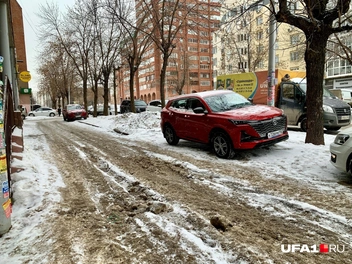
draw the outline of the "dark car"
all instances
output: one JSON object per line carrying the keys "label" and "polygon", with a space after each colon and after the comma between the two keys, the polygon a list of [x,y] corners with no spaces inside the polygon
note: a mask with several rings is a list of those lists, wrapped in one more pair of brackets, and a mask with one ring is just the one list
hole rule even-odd
{"label": "dark car", "polygon": [[171,145],[175,145],[182,139],[201,143],[210,144],[216,155],[221,158],[232,158],[238,150],[250,149],[272,145],[288,138],[286,117],[281,109],[264,105],[254,105],[241,95],[232,91],[226,90],[216,90],[189,94],[176,97],[169,100],[166,106],[161,112],[161,128],[166,141]]}
{"label": "dark car", "polygon": [[[142,100],[137,99],[135,100],[134,101],[136,112],[136,113],[145,112],[147,107],[147,103]],[[120,113],[124,113],[131,112],[130,108],[131,106],[131,100],[123,100],[120,106]]]}
{"label": "dark car", "polygon": [[69,104],[65,106],[62,112],[63,116],[63,119],[66,121],[72,121],[78,119],[87,119],[88,115],[88,114],[84,108],[81,105],[77,104]]}

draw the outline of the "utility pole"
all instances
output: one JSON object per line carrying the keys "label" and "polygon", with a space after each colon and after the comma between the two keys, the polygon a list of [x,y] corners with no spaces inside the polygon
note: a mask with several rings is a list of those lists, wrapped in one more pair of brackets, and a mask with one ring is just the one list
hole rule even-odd
{"label": "utility pole", "polygon": [[271,12],[269,26],[269,49],[268,70],[268,80],[267,78],[268,84],[267,105],[272,106],[276,105],[275,104],[275,86],[276,82],[275,73],[275,52],[276,32],[276,28],[275,9],[273,5]]}

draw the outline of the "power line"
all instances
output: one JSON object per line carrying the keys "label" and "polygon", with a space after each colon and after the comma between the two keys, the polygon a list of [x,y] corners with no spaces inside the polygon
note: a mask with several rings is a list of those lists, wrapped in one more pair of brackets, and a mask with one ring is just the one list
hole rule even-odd
{"label": "power line", "polygon": [[33,31],[37,38],[39,34],[38,33],[36,29],[35,30],[35,25],[33,26],[34,23],[33,22],[31,19],[31,15],[28,13],[26,8],[23,8],[23,4],[22,1],[18,0],[17,0],[22,8],[22,10],[24,10],[24,12],[22,12],[23,15],[26,21],[30,27]]}

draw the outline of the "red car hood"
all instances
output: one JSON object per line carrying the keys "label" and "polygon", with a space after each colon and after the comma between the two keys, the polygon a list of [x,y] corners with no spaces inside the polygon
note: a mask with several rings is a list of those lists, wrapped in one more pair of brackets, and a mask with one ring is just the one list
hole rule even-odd
{"label": "red car hood", "polygon": [[235,120],[262,120],[268,118],[268,119],[274,117],[283,115],[282,114],[282,110],[275,107],[272,107],[264,105],[251,105],[253,106],[249,106],[224,112],[221,112],[222,115]]}

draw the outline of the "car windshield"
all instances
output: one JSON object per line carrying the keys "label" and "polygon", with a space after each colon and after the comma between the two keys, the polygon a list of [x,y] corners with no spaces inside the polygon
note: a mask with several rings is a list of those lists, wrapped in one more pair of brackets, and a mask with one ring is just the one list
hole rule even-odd
{"label": "car windshield", "polygon": [[136,100],[135,102],[135,106],[146,106],[147,104],[143,101]]}
{"label": "car windshield", "polygon": [[[323,97],[328,98],[338,98],[335,95],[330,92],[327,88],[323,87]],[[306,82],[303,82],[299,83],[299,87],[304,91],[305,94],[307,91],[307,86]]]}
{"label": "car windshield", "polygon": [[70,110],[81,109],[83,108],[79,105],[67,105],[67,110]]}
{"label": "car windshield", "polygon": [[227,93],[225,94],[221,94],[204,98],[204,99],[207,103],[213,112],[220,112],[227,111],[244,107],[251,105],[253,104],[246,99],[246,98],[239,94],[235,93]]}

